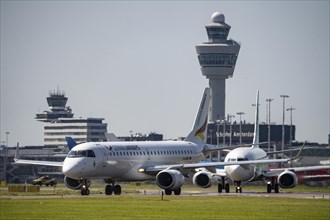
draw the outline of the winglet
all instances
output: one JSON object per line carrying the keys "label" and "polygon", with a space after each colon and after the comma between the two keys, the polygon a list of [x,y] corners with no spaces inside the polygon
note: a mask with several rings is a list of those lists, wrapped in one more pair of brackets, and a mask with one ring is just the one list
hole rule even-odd
{"label": "winglet", "polygon": [[299,159],[303,149],[304,149],[304,148],[306,144],[306,140],[304,143],[297,154],[298,155],[296,155],[293,157],[288,160],[291,161]]}
{"label": "winglet", "polygon": [[256,100],[255,113],[255,120],[254,131],[254,135],[252,147],[258,147],[259,145],[259,90],[257,90]]}
{"label": "winglet", "polygon": [[185,141],[188,141],[196,143],[205,143],[206,141],[207,126],[208,120],[208,116],[210,97],[210,88],[205,88],[200,105],[199,109],[197,113],[192,131],[189,134],[185,139]]}

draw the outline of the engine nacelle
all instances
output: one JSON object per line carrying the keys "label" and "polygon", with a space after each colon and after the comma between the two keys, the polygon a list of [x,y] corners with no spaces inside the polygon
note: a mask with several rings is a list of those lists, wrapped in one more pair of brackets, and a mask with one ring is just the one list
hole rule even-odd
{"label": "engine nacelle", "polygon": [[212,186],[212,175],[211,177],[210,173],[204,171],[200,171],[196,173],[195,173],[193,177],[193,184],[199,187],[203,188],[207,188],[211,186]]}
{"label": "engine nacelle", "polygon": [[156,182],[159,187],[163,189],[167,189],[172,190],[180,188],[184,183],[184,177],[182,173],[180,171],[176,170],[166,170],[159,172],[156,177]]}
{"label": "engine nacelle", "polygon": [[283,171],[278,177],[278,182],[281,188],[292,188],[296,186],[298,181],[297,177],[295,173],[291,171]]}
{"label": "engine nacelle", "polygon": [[91,183],[91,181],[89,180],[79,180],[73,179],[69,177],[65,176],[64,178],[64,182],[65,184],[69,189],[78,190],[82,189],[85,183],[85,187],[88,188],[90,187]]}

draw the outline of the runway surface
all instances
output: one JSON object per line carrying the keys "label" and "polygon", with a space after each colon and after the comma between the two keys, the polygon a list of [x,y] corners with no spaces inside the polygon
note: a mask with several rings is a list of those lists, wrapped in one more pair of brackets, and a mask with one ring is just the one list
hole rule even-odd
{"label": "runway surface", "polygon": [[[192,196],[196,197],[200,196],[221,197],[253,197],[276,198],[280,198],[315,199],[326,199],[330,200],[330,191],[326,193],[310,192],[303,193],[289,192],[272,193],[260,192],[254,192],[248,191],[250,192],[236,193],[220,193],[209,191],[188,190],[186,191],[182,191],[180,196]],[[82,198],[91,197],[116,197],[115,195],[109,196],[104,195],[106,194],[93,194],[93,193],[88,196],[81,196],[79,192],[76,194],[65,194],[61,195],[57,194],[51,195],[41,195],[43,194],[35,195],[4,195],[0,196],[1,199],[23,199],[46,198],[75,198],[84,197]],[[154,190],[150,189],[148,190],[143,190],[138,193],[124,193],[120,196],[161,196],[162,192],[161,190]],[[177,196],[175,195],[169,195],[172,196]],[[163,196],[167,197],[166,195]]]}

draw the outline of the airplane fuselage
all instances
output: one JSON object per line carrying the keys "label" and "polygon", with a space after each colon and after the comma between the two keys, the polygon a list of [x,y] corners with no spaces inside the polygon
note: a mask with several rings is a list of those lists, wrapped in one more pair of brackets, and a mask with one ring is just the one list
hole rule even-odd
{"label": "airplane fuselage", "polygon": [[[262,168],[260,165],[257,166],[253,164],[249,164],[245,165],[233,165],[225,166],[224,168],[227,176],[233,181],[238,181],[245,182],[250,181],[258,177]],[[242,148],[237,148],[233,150],[228,153],[225,159],[225,162],[242,161],[247,161],[256,160],[267,159],[267,155],[266,152],[258,147],[240,147]]]}
{"label": "airplane fuselage", "polygon": [[159,165],[190,163],[196,163],[205,157],[196,143],[181,141],[160,141],[158,142],[110,142],[86,143],[75,146],[70,152],[64,161],[62,170],[65,176],[75,179],[108,179],[114,181],[141,181],[154,179],[154,175],[148,174],[142,171],[147,167]]}

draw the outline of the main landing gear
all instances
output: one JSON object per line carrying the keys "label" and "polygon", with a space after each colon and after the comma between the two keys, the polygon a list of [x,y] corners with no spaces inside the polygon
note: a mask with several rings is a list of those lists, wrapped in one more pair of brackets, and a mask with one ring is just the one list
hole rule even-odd
{"label": "main landing gear", "polygon": [[230,192],[230,185],[227,183],[225,183],[225,178],[223,177],[222,176],[221,183],[218,184],[218,193],[222,193],[222,190],[225,189],[225,192],[228,193]]}
{"label": "main landing gear", "polygon": [[275,193],[279,193],[279,184],[275,182],[275,177],[272,177],[271,180],[271,182],[267,183],[267,193],[271,193],[271,192],[273,189]]}
{"label": "main landing gear", "polygon": [[181,193],[181,188],[177,188],[179,189],[170,190],[172,189],[165,189],[165,195],[171,195],[173,191],[174,193],[174,195],[180,195]]}
{"label": "main landing gear", "polygon": [[121,195],[121,186],[119,185],[114,185],[114,183],[111,185],[106,185],[105,190],[105,194],[108,195],[112,195],[114,192],[114,195]]}

